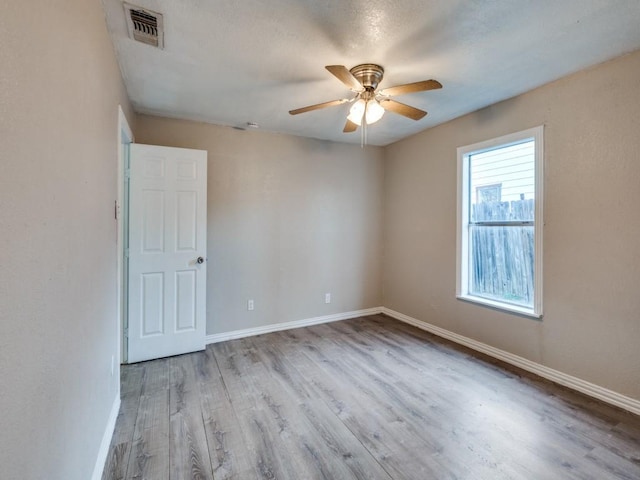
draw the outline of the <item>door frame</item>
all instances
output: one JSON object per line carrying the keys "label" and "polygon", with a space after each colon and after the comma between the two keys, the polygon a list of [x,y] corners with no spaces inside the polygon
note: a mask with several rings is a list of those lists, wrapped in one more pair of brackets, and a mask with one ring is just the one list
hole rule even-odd
{"label": "door frame", "polygon": [[117,324],[119,354],[118,352],[119,363],[127,363],[127,339],[126,334],[128,321],[127,316],[127,269],[126,246],[128,235],[128,198],[127,173],[129,165],[128,145],[134,142],[134,136],[121,106],[118,105],[117,137],[118,141],[117,150],[117,197],[115,207],[117,226],[117,312],[118,319]]}

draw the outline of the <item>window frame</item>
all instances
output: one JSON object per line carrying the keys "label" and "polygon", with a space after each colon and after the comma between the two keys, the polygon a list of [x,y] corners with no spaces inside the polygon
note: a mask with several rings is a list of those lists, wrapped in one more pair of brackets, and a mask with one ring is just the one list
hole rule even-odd
{"label": "window frame", "polygon": [[[541,318],[543,314],[543,247],[544,149],[543,136],[544,126],[536,127],[465,146],[457,147],[457,239],[456,278],[456,295],[458,299],[493,308],[534,318]],[[533,308],[526,307],[469,294],[469,231],[470,183],[470,174],[469,161],[471,155],[524,142],[534,139],[535,202],[534,231],[534,291]]]}

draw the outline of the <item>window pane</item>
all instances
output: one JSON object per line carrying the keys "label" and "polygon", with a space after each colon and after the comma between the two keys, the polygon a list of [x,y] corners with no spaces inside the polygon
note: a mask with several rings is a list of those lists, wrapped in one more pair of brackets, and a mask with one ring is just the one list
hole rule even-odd
{"label": "window pane", "polygon": [[469,290],[470,294],[505,302],[529,307],[533,307],[534,285],[534,226],[509,226],[505,227],[479,226],[469,226],[470,255]]}
{"label": "window pane", "polygon": [[532,139],[525,142],[480,153],[470,155],[469,161],[470,175],[470,216],[472,222],[493,221],[534,221],[535,175],[535,144]]}

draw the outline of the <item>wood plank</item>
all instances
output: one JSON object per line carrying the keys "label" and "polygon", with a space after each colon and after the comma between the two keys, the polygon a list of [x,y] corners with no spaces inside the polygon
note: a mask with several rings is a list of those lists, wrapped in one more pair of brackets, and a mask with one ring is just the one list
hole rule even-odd
{"label": "wood plank", "polygon": [[211,347],[209,347],[203,352],[198,352],[192,356],[197,381],[200,388],[203,419],[209,454],[215,479],[233,479],[254,478],[258,476],[252,464],[247,446],[247,442],[242,434],[241,426],[221,375]]}
{"label": "wood plank", "polygon": [[111,444],[109,452],[105,463],[105,467],[103,471],[102,479],[107,480],[123,480],[126,478],[128,461],[130,450],[130,442],[122,442],[124,443]]}
{"label": "wood plank", "polygon": [[143,386],[143,381],[145,373],[145,364],[139,363],[140,364],[125,365],[121,366],[121,395],[123,398],[131,395],[135,396],[139,395]]}
{"label": "wood plank", "polygon": [[127,472],[127,478],[143,478],[163,480],[169,478],[169,414],[169,391],[156,389],[146,394],[142,395],[138,412]]}
{"label": "wood plank", "polygon": [[169,387],[169,378],[170,374],[169,369],[171,359],[165,358],[156,360],[144,362],[140,365],[144,365],[144,375],[143,380],[142,393],[147,394],[151,393],[157,390],[167,390]]}
{"label": "wood plank", "polygon": [[170,358],[169,418],[169,479],[186,479],[209,480],[213,479],[211,463],[208,450],[199,394],[199,388],[195,382],[195,375],[192,362],[188,354]]}
{"label": "wood plank", "polygon": [[589,462],[583,467],[577,466],[582,472],[588,469],[592,472],[599,472],[593,478],[610,478],[630,480],[638,480],[639,467],[638,464],[639,460],[637,451],[635,461],[624,457],[609,449],[604,447],[597,447],[585,457]]}
{"label": "wood plank", "polygon": [[102,479],[121,480],[127,478],[127,474],[136,421],[144,379],[144,364],[124,366],[121,370],[121,403],[116,422],[109,452],[103,472]]}

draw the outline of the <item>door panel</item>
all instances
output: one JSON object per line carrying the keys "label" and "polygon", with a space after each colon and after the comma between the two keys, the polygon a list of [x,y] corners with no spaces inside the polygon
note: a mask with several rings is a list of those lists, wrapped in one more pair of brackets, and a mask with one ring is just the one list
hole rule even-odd
{"label": "door panel", "polygon": [[197,193],[192,191],[178,191],[176,197],[177,207],[176,205],[177,225],[177,250],[183,252],[188,251],[192,252],[196,251],[197,217]]}
{"label": "door panel", "polygon": [[144,218],[143,228],[142,249],[143,253],[164,253],[164,191],[144,189],[142,193],[144,204],[143,218]]}
{"label": "door panel", "polygon": [[130,144],[129,257],[129,361],[134,362],[190,352],[204,349],[206,314],[206,263],[198,264],[198,257],[206,258],[206,186],[207,160],[205,151],[192,150],[136,144]]}
{"label": "door panel", "polygon": [[196,325],[194,304],[195,306],[196,279],[194,271],[181,271],[176,273],[176,331],[194,330]]}
{"label": "door panel", "polygon": [[164,275],[161,271],[156,273],[149,273],[141,274],[141,285],[142,289],[141,296],[142,312],[141,310],[142,326],[141,338],[164,333]]}

